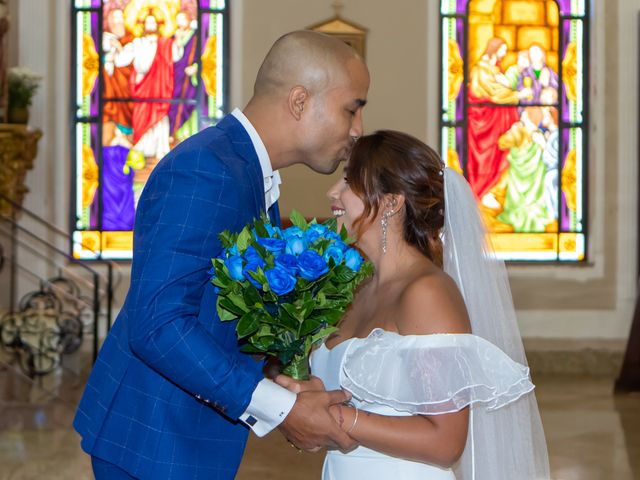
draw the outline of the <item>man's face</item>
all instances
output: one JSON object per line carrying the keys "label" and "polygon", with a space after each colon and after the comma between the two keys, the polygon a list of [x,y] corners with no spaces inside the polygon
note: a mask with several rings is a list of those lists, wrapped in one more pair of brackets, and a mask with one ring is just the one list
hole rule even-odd
{"label": "man's face", "polygon": [[179,12],[176,16],[176,23],[178,28],[181,29],[186,30],[189,26],[189,19],[185,13],[183,12]]}
{"label": "man's face", "polygon": [[529,52],[529,57],[531,58],[531,62],[535,65],[538,65],[543,63],[544,58],[544,54],[543,50],[539,47],[535,45],[530,47]]}
{"label": "man's face", "polygon": [[145,32],[148,33],[156,33],[158,29],[158,25],[156,20],[154,16],[150,15],[146,17],[144,25],[145,27]]}
{"label": "man's face", "polygon": [[352,59],[345,65],[345,74],[334,86],[330,86],[324,91],[311,97],[309,103],[309,109],[302,118],[303,123],[303,130],[301,136],[301,148],[304,156],[303,163],[317,172],[327,174],[334,172],[342,161],[346,161],[350,153],[355,138],[363,135],[362,109],[365,104],[370,81],[368,70],[360,60]]}
{"label": "man's face", "polygon": [[114,34],[117,38],[121,38],[125,36],[125,31],[123,11],[119,9],[114,9],[109,13],[107,21],[109,31]]}
{"label": "man's face", "polygon": [[502,44],[499,48],[496,53],[496,56],[498,60],[502,60],[505,56],[507,52],[507,46],[506,44]]}

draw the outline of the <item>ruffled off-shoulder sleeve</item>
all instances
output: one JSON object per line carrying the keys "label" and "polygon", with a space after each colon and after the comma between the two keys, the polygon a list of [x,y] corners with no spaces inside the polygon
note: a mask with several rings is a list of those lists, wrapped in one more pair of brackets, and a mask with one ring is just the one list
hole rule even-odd
{"label": "ruffled off-shoulder sleeve", "polygon": [[356,399],[366,402],[387,405],[397,410],[417,414],[441,414],[455,412],[471,404],[481,402],[489,410],[494,410],[509,404],[535,388],[529,377],[529,368],[514,361],[496,346],[480,337],[470,334],[401,335],[377,329],[365,339],[354,341],[346,353],[342,366],[340,379],[342,387],[351,392]]}

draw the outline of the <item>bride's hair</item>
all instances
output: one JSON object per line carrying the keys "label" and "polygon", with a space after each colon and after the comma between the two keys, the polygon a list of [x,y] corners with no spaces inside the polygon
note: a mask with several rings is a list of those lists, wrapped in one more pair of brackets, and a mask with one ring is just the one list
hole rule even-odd
{"label": "bride's hair", "polygon": [[364,204],[364,213],[355,223],[360,234],[378,215],[385,194],[401,194],[405,196],[404,238],[408,243],[416,247],[438,266],[442,267],[443,245],[439,234],[444,224],[444,165],[439,156],[433,149],[414,137],[397,131],[381,130],[369,135],[361,137],[355,144],[345,170],[346,176],[352,191],[361,198]]}

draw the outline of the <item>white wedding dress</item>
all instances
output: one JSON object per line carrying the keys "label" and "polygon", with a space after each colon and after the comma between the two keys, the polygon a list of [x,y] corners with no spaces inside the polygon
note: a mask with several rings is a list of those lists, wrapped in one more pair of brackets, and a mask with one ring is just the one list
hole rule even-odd
{"label": "white wedding dress", "polygon": [[[311,354],[311,372],[323,381],[327,390],[345,389],[353,393],[352,403],[361,410],[388,416],[406,416],[414,414],[439,414],[457,411],[466,406],[480,403],[489,411],[498,409],[513,402],[533,390],[528,367],[515,362],[495,346],[483,339],[474,335],[452,334],[404,336],[376,328],[366,339],[355,338],[342,342],[330,350],[323,344]],[[330,450],[325,457],[322,480],[348,480],[353,479],[384,480],[456,480],[453,470],[429,464],[393,457],[361,446],[346,454]],[[470,421],[469,437],[473,438],[473,421]]]}

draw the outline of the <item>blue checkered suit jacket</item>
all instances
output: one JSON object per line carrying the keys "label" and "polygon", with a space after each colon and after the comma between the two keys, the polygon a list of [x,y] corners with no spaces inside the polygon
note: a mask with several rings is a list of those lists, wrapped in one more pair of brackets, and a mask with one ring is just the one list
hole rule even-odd
{"label": "blue checkered suit jacket", "polygon": [[[119,466],[134,476],[144,479],[230,479],[234,477],[244,450],[248,429],[236,420],[246,409],[257,384],[263,377],[261,363],[238,351],[234,322],[220,322],[216,314],[214,289],[209,282],[210,259],[222,250],[217,235],[223,230],[238,231],[265,208],[263,176],[257,156],[247,133],[237,119],[229,115],[216,125],[201,132],[180,144],[159,163],[151,175],[140,198],[134,231],[134,249],[130,288],[123,307],[101,349],[77,411],[73,425],[82,437],[81,445],[84,451]],[[277,204],[273,215],[278,223]]]}

